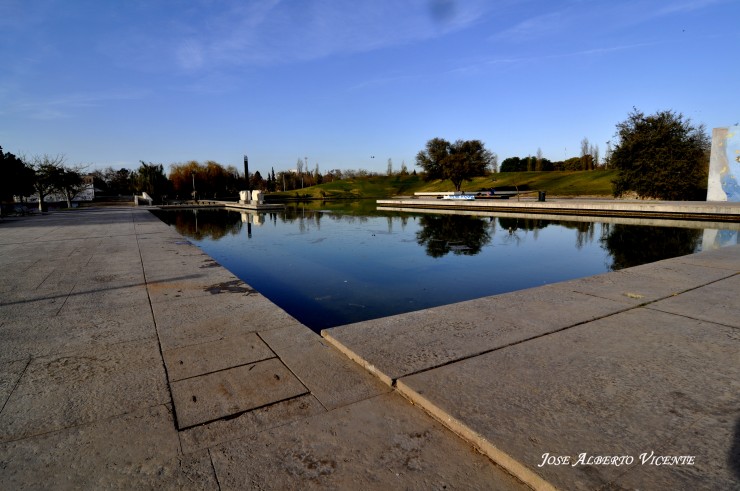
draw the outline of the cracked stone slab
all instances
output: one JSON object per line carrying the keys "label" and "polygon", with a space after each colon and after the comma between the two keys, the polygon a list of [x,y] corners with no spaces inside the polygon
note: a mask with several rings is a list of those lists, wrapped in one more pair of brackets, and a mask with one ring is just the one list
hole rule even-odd
{"label": "cracked stone slab", "polygon": [[294,421],[306,419],[327,411],[318,400],[311,394],[307,394],[245,412],[234,417],[214,421],[182,430],[179,433],[182,448],[185,453],[189,453],[215,446],[222,443],[246,437],[265,430],[281,426]]}
{"label": "cracked stone slab", "polygon": [[141,311],[135,307],[125,307],[120,309],[89,309],[83,314],[70,313],[42,318],[34,318],[32,322],[22,318],[10,319],[0,325],[0,361],[6,361],[74,352],[93,347],[150,338],[156,342],[156,333],[151,314],[141,315]]}
{"label": "cracked stone slab", "polygon": [[725,269],[736,273],[740,273],[740,262],[737,260],[740,253],[740,244],[733,246],[728,246],[717,249],[680,257],[673,260],[679,262],[698,265],[706,267]]}
{"label": "cracked stone slab", "polygon": [[158,405],[116,417],[101,419],[94,422],[33,437],[0,444],[0,489],[219,489],[207,450],[187,455],[179,454],[179,442],[170,411],[165,405]]}
{"label": "cracked stone slab", "polygon": [[740,301],[737,297],[740,293],[740,275],[736,275],[729,278],[721,280],[696,290],[690,291],[678,296],[670,298],[651,304],[649,308],[693,318],[715,322],[735,327],[740,328]]}
{"label": "cracked stone slab", "polygon": [[636,306],[676,295],[730,276],[732,273],[726,270],[710,268],[676,261],[665,261],[570,281],[563,283],[578,292],[612,300]]}
{"label": "cracked stone slab", "polygon": [[23,359],[5,363],[0,363],[0,410],[2,409],[19,380],[23,372],[29,363],[30,359],[21,360]]}
{"label": "cracked stone slab", "polygon": [[298,324],[294,318],[261,295],[247,295],[240,293],[226,293],[202,298],[195,302],[188,299],[180,299],[152,304],[158,332],[163,349],[168,350],[174,348],[212,341],[246,333]]}
{"label": "cracked stone slab", "polygon": [[273,352],[254,332],[227,338],[216,341],[163,351],[163,355],[168,371],[168,377],[171,382],[251,363],[275,357]]}
{"label": "cracked stone slab", "polygon": [[440,489],[472,489],[510,491],[528,489],[424,413],[413,409],[397,394],[389,393],[305,420],[298,421],[223,444],[210,450],[222,490],[255,489],[274,490],[293,489]]}
{"label": "cracked stone slab", "polygon": [[301,381],[320,402],[329,410],[343,406],[387,392],[391,389],[369,373],[359,368],[354,362],[343,355],[316,336],[312,342],[280,348],[276,351],[282,361]]}
{"label": "cracked stone slab", "polygon": [[[621,482],[637,482],[626,478],[641,473],[640,489],[730,489],[736,481],[727,460],[740,407],[740,365],[737,357],[740,335],[736,329],[643,308],[638,308],[399,380],[397,389],[469,440],[476,442],[496,461],[507,462],[507,458],[524,467],[515,471],[543,479],[561,489],[623,489]],[[640,453],[653,451],[666,455],[695,455],[697,461],[688,487],[685,469],[665,467],[658,479],[655,468],[648,469],[634,463],[630,466],[539,466],[545,453],[570,457],[573,464],[581,453],[592,455],[631,455],[636,461]]]}
{"label": "cracked stone slab", "polygon": [[307,389],[301,383],[277,358],[174,382],[170,384],[176,412],[178,428],[182,429],[230,416],[307,393]]}
{"label": "cracked stone slab", "polygon": [[156,339],[152,338],[87,349],[82,351],[47,356],[33,359],[24,373],[0,414],[0,442],[26,437],[86,423],[158,404],[169,402],[170,398],[165,378],[164,368]]}
{"label": "cracked stone slab", "polygon": [[567,285],[555,284],[418,311],[324,330],[321,335],[333,345],[390,385],[397,378],[475,355],[617,312],[629,308],[621,303],[573,292]]}
{"label": "cracked stone slab", "polygon": [[261,339],[268,344],[271,349],[275,350],[288,347],[299,344],[307,344],[320,339],[319,335],[309,328],[302,324],[294,323],[287,326],[268,330],[260,330],[258,333]]}

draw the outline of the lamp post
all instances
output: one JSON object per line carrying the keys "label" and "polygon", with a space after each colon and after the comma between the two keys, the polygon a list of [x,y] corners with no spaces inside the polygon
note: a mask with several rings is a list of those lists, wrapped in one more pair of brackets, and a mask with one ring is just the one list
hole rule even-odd
{"label": "lamp post", "polygon": [[244,166],[245,178],[247,182],[247,186],[248,198],[247,203],[251,202],[251,185],[249,177],[248,160],[248,158],[246,154],[244,156]]}

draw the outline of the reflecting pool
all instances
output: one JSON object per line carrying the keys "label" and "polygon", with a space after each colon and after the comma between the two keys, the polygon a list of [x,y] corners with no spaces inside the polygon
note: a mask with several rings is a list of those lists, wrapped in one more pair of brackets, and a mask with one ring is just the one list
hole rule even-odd
{"label": "reflecting pool", "polygon": [[256,214],[227,211],[187,210],[153,212],[244,281],[302,322],[314,330],[497,294],[587,276],[696,252],[710,239],[713,244],[737,243],[737,230],[646,226],[594,221],[505,216],[447,215],[374,211],[374,204],[352,202],[340,204],[313,204],[291,206],[282,211]]}

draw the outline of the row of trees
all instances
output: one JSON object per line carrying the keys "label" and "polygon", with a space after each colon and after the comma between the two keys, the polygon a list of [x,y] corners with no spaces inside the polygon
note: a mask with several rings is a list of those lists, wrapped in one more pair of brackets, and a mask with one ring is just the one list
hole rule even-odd
{"label": "row of trees", "polygon": [[[591,145],[585,137],[581,144],[581,156],[555,163],[543,157],[540,148],[535,156],[506,158],[501,164],[500,172],[567,170],[593,170],[608,167],[619,171],[612,190],[617,197],[633,191],[638,197],[677,200],[686,199],[704,199],[711,142],[704,125],[696,125],[679,113],[664,110],[649,116],[634,108],[625,121],[618,123],[614,150],[608,143],[604,163],[600,162],[598,146]],[[225,167],[213,161],[201,163],[195,161],[171,165],[169,177],[165,175],[163,165],[141,161],[137,171],[109,168],[91,173],[95,187],[108,195],[128,195],[145,192],[156,198],[168,197],[233,197],[245,186],[244,179],[233,166]],[[26,159],[2,151],[0,146],[0,202],[13,202],[15,196],[38,195],[40,209],[44,209],[44,199],[54,192],[63,195],[68,206],[86,185],[83,166],[67,166],[64,157],[44,155]],[[449,179],[459,192],[463,181],[498,170],[497,156],[479,140],[459,140],[451,142],[441,138],[432,138],[416,156],[416,165],[422,168],[426,180]],[[269,172],[266,178],[257,172],[250,176],[250,188],[271,191],[292,190],[341,179],[378,175],[362,170],[332,170],[322,175],[317,164],[312,172],[307,169],[307,162],[298,158],[295,171]],[[389,158],[387,174],[393,175],[393,165]],[[409,173],[404,162],[398,175]]]}
{"label": "row of trees", "polygon": [[[617,123],[616,144],[613,150],[608,142],[604,163],[600,162],[599,148],[584,138],[581,143],[581,156],[558,162],[552,162],[543,157],[540,148],[535,157],[509,157],[501,163],[500,172],[572,170],[592,170],[610,168],[618,170],[617,178],[613,182],[613,194],[617,197],[633,191],[638,197],[671,200],[701,200],[706,198],[706,187],[711,141],[703,124],[695,125],[681,114],[669,110],[647,115],[635,108],[624,122]],[[450,179],[459,192],[462,181],[487,174],[490,168],[495,171],[496,155],[486,149],[479,140],[449,142],[439,137],[428,141],[424,150],[419,152],[416,159],[417,165],[423,168],[427,179]]]}
{"label": "row of trees", "polygon": [[59,155],[55,156],[44,155],[36,156],[29,160],[18,157],[11,153],[5,153],[0,146],[0,171],[2,175],[0,182],[0,200],[4,203],[13,203],[16,196],[24,196],[37,195],[39,210],[44,210],[46,197],[52,194],[59,194],[63,195],[68,207],[71,207],[72,200],[87,186],[81,166],[70,166],[66,164],[64,156]]}

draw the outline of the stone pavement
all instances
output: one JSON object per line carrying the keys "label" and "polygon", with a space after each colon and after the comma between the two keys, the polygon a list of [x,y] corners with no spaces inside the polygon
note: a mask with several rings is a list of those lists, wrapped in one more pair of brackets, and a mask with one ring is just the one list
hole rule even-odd
{"label": "stone pavement", "polygon": [[[530,489],[740,489],[740,252],[736,246],[572,281],[326,330],[322,340],[143,209],[111,207],[0,221],[0,489]],[[661,465],[664,456],[693,458],[692,465]],[[608,465],[585,462],[604,456],[617,457]]]}
{"label": "stone pavement", "polygon": [[527,487],[393,390],[336,350],[143,209],[129,208],[86,209],[0,221],[0,489],[488,489],[519,490]]}
{"label": "stone pavement", "polygon": [[535,489],[740,490],[740,249],[738,245],[605,274],[326,330],[321,334],[332,344],[450,428]]}

